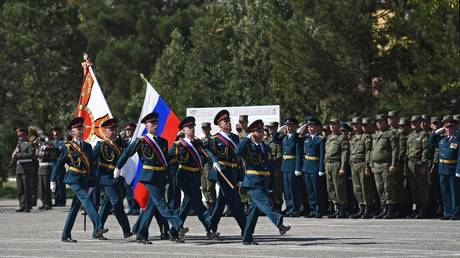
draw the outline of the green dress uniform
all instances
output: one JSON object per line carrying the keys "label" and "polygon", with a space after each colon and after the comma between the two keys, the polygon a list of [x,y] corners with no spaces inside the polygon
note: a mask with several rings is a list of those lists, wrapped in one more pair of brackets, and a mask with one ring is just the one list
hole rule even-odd
{"label": "green dress uniform", "polygon": [[339,212],[336,217],[344,218],[346,216],[345,211],[348,201],[346,187],[346,175],[340,175],[339,172],[341,170],[345,171],[348,164],[349,154],[349,143],[347,137],[342,134],[332,134],[327,137],[325,148],[325,169],[327,184],[327,188],[329,197],[337,207]]}

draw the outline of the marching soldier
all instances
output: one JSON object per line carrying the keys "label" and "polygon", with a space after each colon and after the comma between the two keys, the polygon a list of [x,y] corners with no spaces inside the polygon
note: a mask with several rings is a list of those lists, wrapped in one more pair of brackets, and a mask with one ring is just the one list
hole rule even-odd
{"label": "marching soldier", "polygon": [[281,212],[283,201],[283,186],[281,170],[281,165],[283,153],[282,146],[273,140],[273,135],[278,128],[278,122],[271,122],[264,125],[267,129],[266,137],[264,138],[264,142],[272,151],[273,164],[274,182],[274,189],[271,200],[275,208],[278,212]]}
{"label": "marching soldier", "polygon": [[191,208],[196,212],[197,212],[198,218],[203,225],[207,233],[207,237],[210,239],[218,239],[218,232],[211,232],[211,223],[208,211],[202,201],[202,195],[200,189],[201,173],[207,156],[202,145],[201,141],[195,138],[195,118],[190,116],[182,120],[179,125],[179,129],[184,132],[184,137],[173,143],[168,155],[170,159],[174,159],[178,161],[177,180],[178,185],[184,194],[183,204],[179,213],[179,217],[180,217],[183,223],[187,217]]}
{"label": "marching soldier", "polygon": [[31,176],[33,175],[33,159],[35,156],[35,150],[34,145],[29,142],[27,130],[23,128],[16,129],[18,139],[18,143],[11,157],[12,161],[11,163],[16,165],[16,178],[18,195],[19,203],[19,209],[16,210],[16,212],[29,212],[32,208]]}
{"label": "marching soldier", "polygon": [[[120,187],[119,174],[114,173],[115,166],[122,152],[122,147],[120,142],[117,142],[117,119],[112,118],[107,120],[100,125],[104,130],[104,139],[95,145],[93,151],[93,155],[95,162],[95,169],[97,176],[96,178],[99,180],[98,185],[104,188],[105,193],[99,212],[100,219],[103,227],[113,206],[113,212],[118,222],[122,229],[124,238],[132,236],[131,230],[127,216],[124,210],[123,199],[120,192]],[[106,238],[102,236],[96,236],[96,229],[93,233],[93,239],[106,240]]]}
{"label": "marching soldier", "polygon": [[[460,171],[460,167],[458,163],[460,159],[460,155],[458,149],[460,144],[460,140],[457,134],[457,126],[458,122],[451,117],[446,117],[443,120],[444,126],[432,133],[429,139],[430,145],[434,146],[439,145],[439,164],[438,171],[441,189],[444,215],[440,220],[460,220],[460,189],[459,185]],[[445,133],[445,136],[440,134]]]}
{"label": "marching soldier", "polygon": [[241,204],[240,198],[238,192],[238,188],[242,185],[243,175],[241,169],[241,162],[235,152],[236,147],[239,142],[239,137],[231,132],[230,113],[226,110],[220,110],[214,118],[214,124],[219,126],[220,131],[210,138],[206,151],[213,164],[209,174],[209,180],[216,182],[220,188],[216,203],[216,207],[211,215],[211,229],[213,233],[217,233],[217,228],[223,212],[225,205],[228,204],[232,215],[237,222],[242,232],[246,222]]}
{"label": "marching soldier", "polygon": [[268,196],[268,192],[273,191],[272,176],[273,178],[272,167],[271,152],[268,146],[262,142],[264,134],[262,120],[255,120],[247,129],[248,136],[241,140],[236,149],[236,154],[240,155],[244,160],[246,165],[245,177],[242,186],[247,189],[252,201],[250,205],[247,221],[243,233],[243,245],[258,245],[253,240],[253,235],[257,220],[261,212],[264,212],[271,221],[278,229],[281,235],[283,235],[290,230],[290,226],[283,225],[283,220],[282,215],[275,211],[271,202]]}
{"label": "marching soldier", "polygon": [[325,153],[325,139],[321,134],[320,136],[321,125],[320,121],[315,117],[310,116],[306,122],[306,125],[308,129],[308,135],[304,138],[303,149],[303,159],[302,170],[308,195],[309,212],[308,217],[322,218],[320,207],[320,190],[319,177],[325,175],[324,159]]}
{"label": "marching soldier", "polygon": [[47,138],[43,137],[38,144],[38,148],[36,151],[36,155],[38,159],[39,163],[38,176],[39,176],[38,185],[38,189],[40,200],[41,198],[42,205],[37,208],[47,210],[52,209],[52,193],[50,189],[50,177],[52,170],[52,165],[51,161],[56,158],[57,153],[54,148],[48,140]]}
{"label": "marching soldier", "polygon": [[[60,156],[52,173],[52,178],[56,178],[54,175],[59,172],[62,167],[65,167],[66,171],[64,182],[70,186],[75,195],[72,202],[64,227],[61,240],[64,242],[69,242],[73,243],[78,241],[71,238],[71,231],[81,205],[82,205],[93,223],[97,237],[101,237],[109,230],[102,227],[102,223],[93,203],[90,199],[88,192],[89,187],[93,189],[94,181],[94,176],[93,172],[94,168],[92,150],[91,144],[82,141],[84,118],[78,117],[69,122],[67,129],[71,130],[72,140],[66,144],[64,149]],[[51,180],[50,187],[53,192],[56,190],[56,182]]]}
{"label": "marching soldier", "polygon": [[[206,200],[209,212],[212,214],[213,211],[215,206],[216,196],[215,182],[211,181],[208,179],[209,173],[211,166],[211,162],[208,158],[207,162],[205,162],[204,166],[203,171],[201,174],[201,186],[202,192]],[[207,146],[211,137],[211,125],[209,122],[205,122],[203,123],[202,124],[202,129],[205,135],[201,140],[203,144],[203,146]]]}
{"label": "marching soldier", "polygon": [[287,116],[284,121],[284,125],[279,128],[273,136],[274,140],[279,144],[282,144],[283,152],[283,160],[281,165],[281,169],[283,178],[283,190],[286,208],[284,213],[285,217],[300,217],[300,205],[297,187],[297,178],[296,174],[301,175],[302,174],[301,170],[302,140],[296,130],[297,130],[298,120],[291,116]]}
{"label": "marching soldier", "polygon": [[350,160],[352,175],[353,191],[360,208],[358,213],[351,215],[351,218],[370,218],[371,210],[369,206],[373,201],[370,189],[369,191],[370,186],[373,182],[369,179],[372,176],[370,166],[370,157],[372,146],[372,139],[370,134],[365,134],[363,130],[362,121],[361,117],[353,117],[351,124],[354,133],[350,142]]}
{"label": "marching soldier", "polygon": [[[62,207],[66,206],[66,187],[64,181],[65,173],[66,173],[65,169],[61,169],[56,173],[51,175],[50,181],[55,182],[56,184],[56,189],[54,193],[55,202],[54,202],[53,206]],[[53,158],[51,164],[52,167],[51,172],[55,169],[57,161],[65,147],[63,139],[63,133],[61,127],[56,126],[52,128],[53,140],[50,141],[55,153],[54,152]]]}
{"label": "marching soldier", "polygon": [[417,219],[426,218],[426,209],[429,199],[428,174],[427,168],[429,159],[428,138],[428,134],[421,127],[421,116],[414,115],[411,119],[411,125],[412,131],[408,136],[406,145],[407,149],[408,170],[406,175],[409,181],[411,196],[413,201],[416,205],[416,209],[412,215]]}
{"label": "marching soldier", "polygon": [[329,197],[336,207],[336,211],[328,216],[328,218],[346,218],[346,206],[348,202],[346,188],[346,167],[348,163],[349,153],[349,145],[347,137],[339,132],[340,121],[334,118],[330,120],[329,126],[332,133],[327,137],[325,145],[325,171],[327,182],[328,193]]}
{"label": "marching soldier", "polygon": [[[152,112],[144,117],[141,122],[145,124],[148,133],[142,137],[135,139],[128,147],[119,158],[114,171],[114,175],[120,175],[121,169],[127,161],[129,157],[133,156],[137,152],[143,165],[143,169],[140,174],[138,180],[146,187],[155,206],[159,212],[173,227],[177,231],[177,236],[172,236],[172,240],[178,242],[184,242],[185,234],[189,228],[182,228],[182,220],[167,206],[164,195],[164,190],[167,178],[166,177],[168,163],[167,158],[167,151],[168,145],[167,141],[157,135],[158,123],[158,113]],[[152,218],[152,214],[144,214],[145,220],[141,222],[139,230],[136,236],[137,243],[148,244],[153,244],[148,239],[148,230]],[[146,212],[152,213],[154,209],[147,209]]]}
{"label": "marching soldier", "polygon": [[395,218],[396,213],[395,209],[396,197],[395,178],[397,171],[396,167],[398,155],[398,145],[396,141],[394,133],[389,128],[385,114],[380,114],[376,116],[376,123],[378,131],[375,132],[372,137],[372,143],[371,162],[375,180],[382,207],[381,213],[374,217],[378,219],[382,218],[389,219]]}
{"label": "marching soldier", "polygon": [[[123,184],[124,184],[125,193],[127,201],[128,206],[128,210],[127,215],[139,215],[140,208],[138,203],[134,198],[134,192],[132,186],[130,185],[124,180]],[[131,141],[136,127],[136,123],[129,123],[125,125],[125,137],[123,138],[124,142],[124,147],[125,149],[129,145]]]}

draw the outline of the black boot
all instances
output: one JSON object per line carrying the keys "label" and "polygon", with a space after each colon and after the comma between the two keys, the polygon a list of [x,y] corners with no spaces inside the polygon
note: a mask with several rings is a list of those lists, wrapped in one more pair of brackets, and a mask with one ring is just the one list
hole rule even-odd
{"label": "black boot", "polygon": [[365,205],[365,209],[363,213],[361,218],[364,219],[370,219],[372,217],[371,214],[371,205]]}
{"label": "black boot", "polygon": [[420,208],[418,213],[415,217],[415,219],[423,219],[427,218],[426,213],[426,209],[424,205],[420,205]]}
{"label": "black boot", "polygon": [[346,207],[346,205],[344,204],[339,204],[339,211],[336,217],[337,218],[347,218]]}
{"label": "black boot", "polygon": [[332,209],[333,213],[332,213],[326,217],[330,218],[336,218],[337,214],[338,216],[339,210],[339,205],[337,204],[335,204],[335,212],[334,209]]}
{"label": "black boot", "polygon": [[382,218],[385,219],[392,219],[396,218],[396,208],[395,204],[390,204],[389,203],[388,208],[386,215]]}
{"label": "black boot", "polygon": [[381,208],[381,212],[373,218],[378,219],[382,219],[385,215],[387,212],[387,207],[386,205],[382,205]]}
{"label": "black boot", "polygon": [[365,209],[365,205],[364,204],[360,204],[359,207],[359,212],[356,213],[350,216],[350,218],[357,219],[357,218],[361,218],[361,217],[364,213]]}

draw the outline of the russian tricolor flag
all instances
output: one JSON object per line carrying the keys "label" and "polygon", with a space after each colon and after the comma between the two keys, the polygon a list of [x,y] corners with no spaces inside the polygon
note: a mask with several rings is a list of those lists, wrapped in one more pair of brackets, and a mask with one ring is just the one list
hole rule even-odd
{"label": "russian tricolor flag", "polygon": [[[141,75],[147,85],[146,93],[141,113],[132,140],[133,140],[147,133],[145,125],[141,123],[142,118],[153,111],[159,113],[158,129],[157,134],[168,141],[168,149],[173,143],[179,130],[178,126],[180,122],[179,118],[171,111],[164,100],[147,80]],[[138,182],[138,177],[142,168],[142,164],[139,159],[137,153],[130,158],[122,169],[122,174],[129,185],[130,183],[134,190],[134,197],[141,207],[145,209],[149,196],[148,191],[142,183]]]}

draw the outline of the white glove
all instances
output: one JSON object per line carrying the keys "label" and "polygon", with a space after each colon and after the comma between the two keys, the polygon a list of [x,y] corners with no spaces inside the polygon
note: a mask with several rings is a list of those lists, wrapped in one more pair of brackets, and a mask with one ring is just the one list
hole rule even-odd
{"label": "white glove", "polygon": [[460,177],[460,173],[456,173],[455,175],[456,177]]}
{"label": "white glove", "polygon": [[242,181],[238,181],[237,186],[239,187],[237,188],[241,188],[242,184]]}
{"label": "white glove", "polygon": [[94,191],[95,187],[89,187],[88,191],[88,195],[89,195]]}
{"label": "white glove", "polygon": [[295,174],[295,176],[301,176],[303,173],[301,171],[297,171],[296,169]]}
{"label": "white glove", "polygon": [[305,124],[301,126],[297,131],[299,134],[303,134],[305,131],[307,127],[307,124]]}
{"label": "white glove", "polygon": [[324,176],[325,174],[325,173],[321,171],[319,172],[318,173],[319,176]]}
{"label": "white glove", "polygon": [[121,175],[121,170],[119,168],[115,168],[113,174],[114,176],[112,177],[117,178]]}
{"label": "white glove", "polygon": [[251,139],[251,137],[253,134],[254,133],[250,133],[245,136],[250,139]]}
{"label": "white glove", "polygon": [[280,127],[277,129],[278,134],[279,133],[283,133],[285,129],[287,126],[288,125],[284,125]]}
{"label": "white glove", "polygon": [[445,128],[443,127],[440,128],[435,131],[435,134],[439,135],[440,134],[444,132],[445,130]]}
{"label": "white glove", "polygon": [[219,163],[218,162],[214,162],[213,164],[213,168],[218,171],[221,171],[221,168]]}
{"label": "white glove", "polygon": [[53,192],[55,192],[56,188],[56,183],[51,181],[50,184],[50,190]]}

